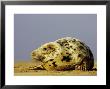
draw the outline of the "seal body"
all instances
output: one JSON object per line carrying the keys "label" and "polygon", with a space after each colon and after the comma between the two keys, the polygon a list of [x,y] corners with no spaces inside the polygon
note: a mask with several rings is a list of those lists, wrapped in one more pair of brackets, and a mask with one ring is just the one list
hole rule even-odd
{"label": "seal body", "polygon": [[57,40],[56,41],[47,43],[36,49],[32,51],[31,56],[32,56],[32,60],[36,61],[38,60],[44,63],[42,64],[44,65],[41,65],[44,69],[49,70],[72,70],[70,69],[75,70],[91,70],[93,68],[94,64],[94,58],[92,53],[89,47],[85,44],[79,40],[75,38],[69,37],[64,37],[66,38],[62,38]]}

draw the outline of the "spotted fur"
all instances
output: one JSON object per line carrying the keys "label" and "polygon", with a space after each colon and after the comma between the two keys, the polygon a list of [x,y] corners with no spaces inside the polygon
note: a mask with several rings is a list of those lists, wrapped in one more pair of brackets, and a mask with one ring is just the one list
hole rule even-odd
{"label": "spotted fur", "polygon": [[43,45],[37,49],[36,49],[31,53],[32,57],[32,58],[34,61],[38,60],[42,62],[43,62],[43,63],[42,67],[47,70],[68,70],[72,69],[73,70],[85,70],[83,71],[91,70],[93,68],[94,62],[94,58],[92,53],[89,47],[85,44],[79,40],[75,38],[68,37],[64,37],[66,38],[62,38],[57,40],[56,41],[47,43]]}

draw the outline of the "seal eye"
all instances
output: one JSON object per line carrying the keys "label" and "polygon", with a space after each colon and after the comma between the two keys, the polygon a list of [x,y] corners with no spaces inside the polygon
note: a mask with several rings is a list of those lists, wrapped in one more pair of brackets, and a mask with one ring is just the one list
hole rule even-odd
{"label": "seal eye", "polygon": [[43,50],[47,50],[47,48],[43,48]]}

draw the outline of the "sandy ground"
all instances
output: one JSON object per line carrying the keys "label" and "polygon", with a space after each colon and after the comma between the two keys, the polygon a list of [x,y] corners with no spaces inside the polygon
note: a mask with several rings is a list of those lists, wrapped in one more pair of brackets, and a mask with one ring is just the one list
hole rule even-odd
{"label": "sandy ground", "polygon": [[34,70],[34,68],[37,68],[35,67],[41,64],[40,62],[35,63],[31,62],[27,62],[19,61],[21,62],[16,62],[14,66],[14,75],[17,76],[96,76],[97,74],[96,65],[95,63],[94,70],[90,71],[84,71],[76,70],[62,71],[53,71],[39,70]]}

